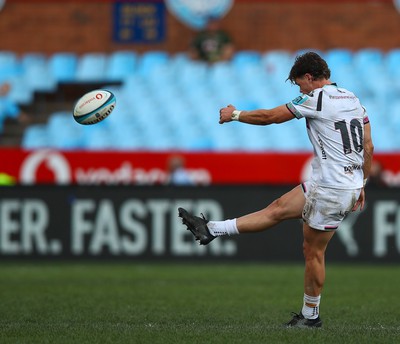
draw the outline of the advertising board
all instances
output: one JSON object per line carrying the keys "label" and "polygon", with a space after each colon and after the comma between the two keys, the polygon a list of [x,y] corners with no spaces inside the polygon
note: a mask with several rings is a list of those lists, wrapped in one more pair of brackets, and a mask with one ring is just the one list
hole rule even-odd
{"label": "advertising board", "polygon": [[[182,224],[177,211],[178,206],[197,214],[203,213],[208,219],[219,220],[236,217],[262,208],[291,188],[280,186],[220,186],[198,187],[130,186],[18,186],[1,188],[0,196],[0,259],[91,259],[163,261],[210,260],[237,261],[302,261],[302,228],[300,220],[292,220],[282,223],[267,231],[260,233],[218,238],[207,246],[199,246]],[[368,190],[367,206],[364,211],[351,213],[340,227],[328,248],[327,259],[340,262],[400,262],[400,201],[396,189]]]}

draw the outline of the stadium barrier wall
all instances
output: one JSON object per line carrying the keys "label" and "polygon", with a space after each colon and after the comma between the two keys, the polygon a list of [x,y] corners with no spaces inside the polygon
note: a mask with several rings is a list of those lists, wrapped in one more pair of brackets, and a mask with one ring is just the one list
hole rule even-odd
{"label": "stadium barrier wall", "polygon": [[[261,233],[219,238],[207,246],[200,246],[194,241],[190,232],[185,229],[177,215],[177,208],[181,206],[197,214],[202,212],[207,217],[217,220],[238,216],[262,208],[285,192],[290,190],[292,186],[220,186],[198,187],[130,186],[43,186],[30,186],[2,187],[0,194],[0,256],[2,260],[28,260],[32,259],[55,260],[94,260],[98,259],[140,261],[207,261],[242,262],[249,261],[272,262],[291,262],[302,261],[302,233],[300,220],[287,221],[266,232]],[[328,262],[400,262],[400,202],[397,189],[367,189],[367,206],[363,212],[351,212],[328,246],[327,257]]]}

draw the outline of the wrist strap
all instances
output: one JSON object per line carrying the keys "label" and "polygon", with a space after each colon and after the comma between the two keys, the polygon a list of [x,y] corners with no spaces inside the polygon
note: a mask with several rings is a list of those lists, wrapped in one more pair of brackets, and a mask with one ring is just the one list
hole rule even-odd
{"label": "wrist strap", "polygon": [[239,119],[241,112],[240,110],[235,110],[232,112],[231,119],[233,121],[239,121]]}

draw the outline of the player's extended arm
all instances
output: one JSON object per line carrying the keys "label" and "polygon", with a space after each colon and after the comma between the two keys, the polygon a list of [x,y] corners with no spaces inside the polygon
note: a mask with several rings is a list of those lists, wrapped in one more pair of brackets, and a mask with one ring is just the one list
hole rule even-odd
{"label": "player's extended arm", "polygon": [[[364,162],[363,166],[364,180],[368,179],[370,172],[374,148],[372,140],[370,123],[366,123],[364,126]],[[358,209],[363,210],[365,202],[365,192],[364,187],[361,192],[360,196],[353,208],[352,210],[354,211]]]}
{"label": "player's extended arm", "polygon": [[239,120],[240,122],[257,125],[267,125],[275,123],[282,123],[295,118],[293,114],[289,111],[285,104],[272,109],[261,109],[249,111],[240,111],[240,114],[237,118],[238,111],[233,105],[229,105],[220,110],[220,118],[219,123],[221,124],[235,120]]}

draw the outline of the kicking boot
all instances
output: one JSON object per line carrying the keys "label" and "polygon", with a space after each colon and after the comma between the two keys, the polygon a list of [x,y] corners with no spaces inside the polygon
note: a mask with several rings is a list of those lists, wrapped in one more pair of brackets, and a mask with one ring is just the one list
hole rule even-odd
{"label": "kicking boot", "polygon": [[182,219],[182,223],[187,226],[187,229],[191,231],[197,241],[198,240],[200,243],[200,245],[206,245],[216,238],[215,236],[211,235],[207,226],[208,221],[205,219],[202,213],[202,218],[200,217],[189,214],[186,210],[182,208],[178,208],[179,217],[183,218]]}

